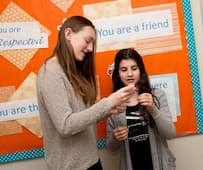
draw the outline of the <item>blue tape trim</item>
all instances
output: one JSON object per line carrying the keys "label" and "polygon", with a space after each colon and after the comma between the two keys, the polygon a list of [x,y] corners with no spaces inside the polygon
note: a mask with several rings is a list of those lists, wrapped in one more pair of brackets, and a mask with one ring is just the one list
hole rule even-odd
{"label": "blue tape trim", "polygon": [[14,161],[29,159],[41,157],[45,156],[44,155],[44,149],[42,148],[40,149],[34,149],[30,151],[15,152],[11,154],[5,154],[0,156],[0,163],[6,163]]}
{"label": "blue tape trim", "polygon": [[98,139],[97,142],[97,146],[98,148],[102,148],[106,146],[106,139]]}
{"label": "blue tape trim", "polygon": [[[0,155],[0,163],[6,163],[14,161],[23,160],[29,159],[36,158],[44,157],[44,148],[40,148],[42,149],[34,149],[30,151],[25,151],[19,152],[9,153],[2,155]],[[106,139],[98,139],[97,142],[97,146],[98,148],[102,148],[106,146]]]}
{"label": "blue tape trim", "polygon": [[194,98],[195,103],[196,115],[197,124],[198,130],[197,128],[197,133],[202,133],[203,131],[203,112],[202,99],[200,86],[199,75],[197,57],[196,52],[196,48],[194,34],[193,24],[191,10],[191,5],[189,0],[182,0],[184,16],[184,20],[186,29],[186,39],[188,40],[188,44],[187,47],[189,51],[190,66],[191,68],[190,72],[192,76],[192,87],[194,94],[193,98]]}

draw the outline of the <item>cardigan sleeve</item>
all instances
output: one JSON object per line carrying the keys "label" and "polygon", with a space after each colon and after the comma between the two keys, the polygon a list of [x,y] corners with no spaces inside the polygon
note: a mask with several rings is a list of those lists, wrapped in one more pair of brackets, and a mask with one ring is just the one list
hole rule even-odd
{"label": "cardigan sleeve", "polygon": [[46,68],[44,67],[41,68],[38,74],[37,81],[37,92],[38,98],[39,110],[42,115],[41,117],[47,117],[42,114],[48,114],[51,121],[57,130],[59,134],[66,137],[67,136],[73,135],[82,131],[89,126],[101,120],[109,115],[109,111],[111,108],[110,104],[105,98],[88,108],[87,109],[80,96],[78,97],[74,96],[74,92],[71,85],[67,85],[68,80],[66,78],[64,73],[58,67],[60,67],[49,63],[46,63]]}
{"label": "cardigan sleeve", "polygon": [[107,148],[111,150],[112,151],[117,151],[115,150],[119,149],[121,142],[117,141],[113,136],[113,131],[117,126],[115,120],[116,117],[113,115],[109,117],[108,116],[107,123],[107,140],[106,138],[107,145],[106,143]]}
{"label": "cardigan sleeve", "polygon": [[[161,135],[166,138],[169,139],[175,137],[176,133],[175,127],[173,122],[172,119],[172,115],[169,108],[167,99],[166,95],[164,91],[160,89],[154,89],[153,91],[153,95],[155,95],[158,101],[157,103],[155,99],[155,101],[157,105],[154,105],[151,111],[151,113],[152,117],[155,122],[157,128],[160,134]],[[156,106],[159,105],[158,107]]]}

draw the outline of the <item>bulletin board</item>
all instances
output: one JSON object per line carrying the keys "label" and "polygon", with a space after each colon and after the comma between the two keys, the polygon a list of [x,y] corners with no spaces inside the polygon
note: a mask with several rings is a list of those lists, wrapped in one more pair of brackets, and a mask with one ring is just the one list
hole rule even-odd
{"label": "bulletin board", "polygon": [[[74,15],[81,15],[87,17],[93,22],[97,29],[98,40],[96,58],[96,70],[99,80],[99,92],[101,98],[110,94],[112,90],[111,76],[114,56],[119,49],[131,47],[136,49],[143,57],[150,80],[153,87],[161,88],[166,91],[173,119],[176,129],[177,136],[201,133],[203,132],[203,113],[202,100],[200,88],[198,67],[192,20],[190,0],[154,0],[150,1],[140,0],[33,0],[26,1],[18,0],[1,0],[0,9],[0,147],[0,163],[5,163],[19,160],[35,158],[44,156],[43,141],[36,97],[36,88],[35,84],[38,70],[46,58],[50,56],[55,45],[58,31],[65,18]],[[105,146],[106,129],[106,119],[97,124],[97,129],[98,147],[101,148]]]}

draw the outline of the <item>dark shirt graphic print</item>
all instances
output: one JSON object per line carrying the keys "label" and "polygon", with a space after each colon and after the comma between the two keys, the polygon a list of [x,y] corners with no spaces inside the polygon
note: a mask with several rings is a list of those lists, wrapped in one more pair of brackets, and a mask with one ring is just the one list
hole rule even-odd
{"label": "dark shirt graphic print", "polygon": [[133,166],[133,170],[153,170],[152,162],[150,145],[149,140],[148,126],[147,122],[144,117],[144,116],[139,110],[139,105],[134,105],[136,106],[128,106],[126,112],[127,125],[129,130],[128,138],[129,142],[129,146],[131,158],[132,166]]}

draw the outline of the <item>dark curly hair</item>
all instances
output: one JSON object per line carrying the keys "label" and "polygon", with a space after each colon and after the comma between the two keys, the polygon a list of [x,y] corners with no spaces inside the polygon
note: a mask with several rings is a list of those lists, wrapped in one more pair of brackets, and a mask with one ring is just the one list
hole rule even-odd
{"label": "dark curly hair", "polygon": [[[137,84],[135,84],[138,90],[138,94],[147,93],[148,93],[152,94],[152,90],[148,76],[148,75],[145,68],[144,63],[141,56],[137,51],[132,48],[128,48],[126,49],[122,49],[118,51],[115,57],[114,62],[114,68],[112,76],[113,86],[113,90],[114,92],[121,88],[125,86],[121,80],[119,74],[120,61],[125,60],[131,59],[135,61],[140,71],[140,79]],[[148,112],[146,106],[143,106],[139,105],[139,111],[140,109],[141,113],[144,113],[144,116],[149,124],[151,125],[149,126],[153,126],[154,123],[152,118]],[[152,95],[154,100],[158,101],[155,96]],[[156,101],[155,103],[157,103]]]}

